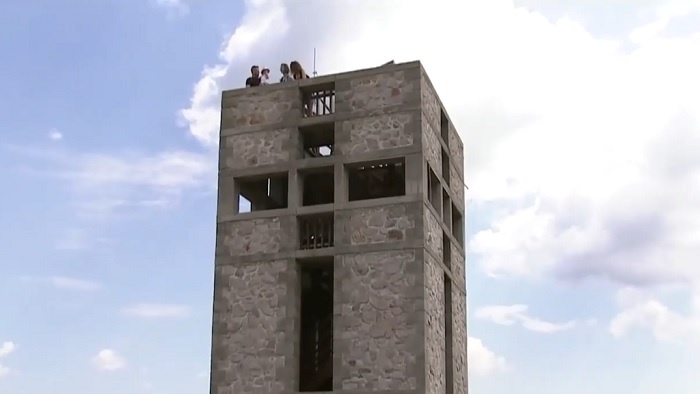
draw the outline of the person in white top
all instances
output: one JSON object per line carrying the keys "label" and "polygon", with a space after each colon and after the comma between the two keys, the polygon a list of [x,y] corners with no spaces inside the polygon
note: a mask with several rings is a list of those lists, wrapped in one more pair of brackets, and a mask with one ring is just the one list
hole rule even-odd
{"label": "person in white top", "polygon": [[269,76],[270,70],[267,68],[263,68],[261,72],[261,85],[267,85],[270,83]]}
{"label": "person in white top", "polygon": [[280,82],[282,83],[294,80],[294,79],[290,73],[290,68],[286,63],[282,63],[280,66],[280,71],[282,75],[281,79],[280,77]]}

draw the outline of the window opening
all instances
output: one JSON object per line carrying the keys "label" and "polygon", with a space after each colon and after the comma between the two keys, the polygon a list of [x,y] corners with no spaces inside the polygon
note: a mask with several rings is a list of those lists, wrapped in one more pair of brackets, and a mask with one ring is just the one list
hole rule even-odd
{"label": "window opening", "polygon": [[326,213],[322,214],[301,216],[298,217],[299,233],[299,246],[301,250],[329,248],[334,246],[334,213]]}
{"label": "window opening", "polygon": [[443,140],[446,144],[449,144],[449,121],[445,112],[442,108],[440,114],[440,124],[441,136]]}
{"label": "window opening", "polygon": [[334,178],[334,167],[323,167],[305,171],[300,171],[300,176],[302,184],[302,199],[301,197],[302,206],[308,206],[333,203],[335,187]]}
{"label": "window opening", "polygon": [[445,319],[444,323],[445,343],[445,364],[446,394],[453,394],[454,390],[453,363],[453,335],[452,331],[453,326],[452,307],[452,281],[446,273],[444,276],[444,283]]}
{"label": "window opening", "polygon": [[456,206],[453,203],[452,208],[452,233],[455,238],[461,246],[464,246],[464,223],[462,214],[458,211]]}
{"label": "window opening", "polygon": [[442,178],[446,181],[446,185],[450,185],[450,164],[449,157],[447,153],[444,148],[441,151],[442,173]]}
{"label": "window opening", "polygon": [[302,106],[302,112],[304,117],[308,117],[329,115],[335,113],[335,104],[336,100],[335,87],[335,82],[331,82],[318,85],[301,88]]}
{"label": "window opening", "polygon": [[404,158],[387,161],[367,163],[347,167],[348,177],[348,201],[354,201],[381,198],[400,196],[405,195],[405,171]]}
{"label": "window opening", "polygon": [[299,392],[333,391],[333,287],[334,283],[333,261],[332,256],[328,261],[324,261],[317,264],[305,263],[301,264],[300,344]]}
{"label": "window opening", "polygon": [[449,195],[447,191],[443,189],[442,192],[442,216],[443,222],[448,226],[446,227],[451,228],[451,214],[450,209],[452,204]]}
{"label": "window opening", "polygon": [[429,201],[436,211],[440,214],[441,210],[441,200],[442,196],[441,194],[442,188],[439,180],[429,164],[427,164],[428,182],[428,193]]}
{"label": "window opening", "polygon": [[335,124],[333,123],[325,123],[316,125],[299,128],[301,138],[302,158],[312,158],[332,156],[334,154]]}
{"label": "window opening", "polygon": [[283,173],[262,177],[240,178],[235,180],[238,190],[238,213],[242,213],[274,209],[282,209],[288,207],[288,173]]}
{"label": "window opening", "polygon": [[450,240],[447,233],[443,230],[442,250],[443,248],[443,262],[445,266],[449,269],[451,269],[451,245]]}

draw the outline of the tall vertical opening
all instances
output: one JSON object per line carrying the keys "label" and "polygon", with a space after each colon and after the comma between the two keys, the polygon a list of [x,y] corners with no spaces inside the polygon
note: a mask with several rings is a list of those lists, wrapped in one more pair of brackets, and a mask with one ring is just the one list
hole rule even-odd
{"label": "tall vertical opening", "polygon": [[332,391],[333,387],[333,265],[333,258],[329,256],[327,260],[308,262],[301,262],[300,350],[299,387],[299,392],[315,392]]}
{"label": "tall vertical opening", "polygon": [[446,390],[446,394],[454,394],[453,353],[452,326],[453,322],[452,313],[452,285],[451,280],[446,273],[444,276],[444,290],[445,312],[445,320],[444,324],[445,328],[444,332],[445,334],[445,368]]}

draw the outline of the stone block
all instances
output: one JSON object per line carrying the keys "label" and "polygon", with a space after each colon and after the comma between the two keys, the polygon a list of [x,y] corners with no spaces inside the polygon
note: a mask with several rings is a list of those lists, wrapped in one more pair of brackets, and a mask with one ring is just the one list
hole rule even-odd
{"label": "stone block", "polygon": [[420,94],[421,98],[421,107],[424,115],[426,116],[428,124],[439,133],[440,131],[441,106],[436,94],[425,72],[421,72],[421,90]]}
{"label": "stone block", "polygon": [[467,381],[468,374],[467,343],[467,311],[466,294],[453,286],[452,291],[452,339],[453,349],[452,353],[453,361],[453,377],[454,383],[453,385],[455,394],[467,394],[468,390]]}
{"label": "stone block", "polygon": [[264,129],[281,128],[282,124],[301,117],[301,96],[298,87],[277,88],[269,87],[264,87],[260,89],[253,88],[244,94],[227,98],[223,98],[221,114],[221,130],[222,136]]}
{"label": "stone block", "polygon": [[293,262],[280,260],[254,264],[221,266],[216,268],[213,323],[213,347],[212,394],[272,394],[294,391],[292,373],[294,362],[294,342],[296,338],[293,328],[296,314],[288,300],[295,298],[290,284],[296,283],[296,267]]}
{"label": "stone block", "polygon": [[464,186],[462,177],[459,174],[455,166],[451,164],[450,167],[450,187],[455,205],[463,210],[465,206]]}
{"label": "stone block", "polygon": [[424,253],[425,262],[424,283],[425,298],[424,302],[425,310],[425,360],[426,364],[425,393],[430,394],[445,394],[445,327],[444,280],[444,271],[430,254]]}
{"label": "stone block", "polygon": [[274,164],[288,162],[292,156],[291,152],[293,148],[292,139],[296,129],[288,128],[283,129],[238,134],[222,137],[220,147],[220,169],[241,169]]}
{"label": "stone block", "polygon": [[464,178],[464,145],[457,131],[452,123],[450,123],[448,139],[448,146],[450,153],[450,155],[453,159],[455,163],[457,172],[459,174],[460,178]]}
{"label": "stone block", "polygon": [[349,113],[355,111],[363,111],[384,109],[390,107],[408,104],[414,102],[419,92],[419,78],[412,78],[411,71],[405,70],[389,73],[380,73],[347,79],[337,79],[336,84],[337,109],[339,113]]}
{"label": "stone block", "polygon": [[455,243],[451,242],[450,246],[451,248],[451,269],[453,276],[453,280],[456,286],[461,289],[464,289],[466,285],[466,280],[465,276],[466,270],[466,264],[465,257]]}
{"label": "stone block", "polygon": [[442,261],[443,255],[443,230],[440,224],[440,219],[434,215],[432,211],[426,206],[423,215],[424,221],[423,223],[424,239],[425,248],[429,251],[434,254],[435,258],[439,259],[439,261]]}
{"label": "stone block", "polygon": [[442,153],[441,155],[442,147],[438,135],[426,116],[422,116],[422,150],[427,161],[430,165],[435,174],[439,176],[442,172]]}
{"label": "stone block", "polygon": [[341,135],[338,139],[339,149],[342,155],[352,157],[377,151],[412,146],[417,142],[415,136],[419,133],[414,132],[414,128],[421,128],[417,114],[411,112],[352,119],[343,121],[341,125]]}
{"label": "stone block", "polygon": [[398,204],[348,210],[336,215],[337,219],[341,224],[342,232],[337,235],[338,243],[346,245],[363,245],[383,243],[401,242],[419,239],[420,235],[416,234],[416,222],[419,218],[416,202],[411,204]]}
{"label": "stone block", "polygon": [[292,249],[296,243],[294,237],[296,233],[293,229],[291,217],[273,217],[220,223],[217,233],[217,253],[222,255],[237,256],[278,253]]}
{"label": "stone block", "polygon": [[337,389],[354,390],[361,392],[412,390],[416,389],[419,378],[424,372],[420,356],[422,352],[422,265],[415,249],[347,255],[342,256],[336,269],[337,299],[336,347],[340,373]]}

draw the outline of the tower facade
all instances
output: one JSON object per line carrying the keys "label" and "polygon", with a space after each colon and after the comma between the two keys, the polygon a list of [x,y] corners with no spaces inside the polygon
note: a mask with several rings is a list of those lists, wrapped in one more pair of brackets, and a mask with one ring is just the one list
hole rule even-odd
{"label": "tower facade", "polygon": [[211,394],[286,394],[309,392],[420,394],[467,394],[467,347],[464,227],[465,217],[463,145],[420,62],[410,62],[298,81],[222,92],[211,382]]}

